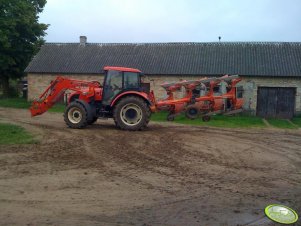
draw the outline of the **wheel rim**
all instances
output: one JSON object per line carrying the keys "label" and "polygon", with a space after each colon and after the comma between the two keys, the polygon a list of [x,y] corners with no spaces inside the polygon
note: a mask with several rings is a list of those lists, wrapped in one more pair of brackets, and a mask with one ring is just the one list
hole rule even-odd
{"label": "wheel rim", "polygon": [[76,124],[80,122],[82,118],[82,113],[78,107],[75,107],[71,108],[68,112],[68,117],[69,121],[73,123],[74,124]]}
{"label": "wheel rim", "polygon": [[193,116],[197,115],[197,109],[193,108],[190,108],[192,109],[188,109],[190,110],[188,111],[191,116]]}
{"label": "wheel rim", "polygon": [[142,112],[141,108],[138,105],[130,103],[122,107],[121,111],[120,112],[120,117],[123,123],[124,123],[129,126],[134,126],[138,124],[142,119]]}

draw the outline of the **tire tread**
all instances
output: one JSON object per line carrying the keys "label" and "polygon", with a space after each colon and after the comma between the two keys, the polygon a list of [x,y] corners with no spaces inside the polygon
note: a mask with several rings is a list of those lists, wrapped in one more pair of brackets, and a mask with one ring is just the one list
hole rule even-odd
{"label": "tire tread", "polygon": [[[78,102],[73,102],[69,104],[65,110],[64,115],[64,120],[68,127],[70,128],[77,129],[81,129],[87,126],[88,124],[88,113],[86,108],[85,107],[85,106]],[[68,112],[72,107],[76,107],[80,108],[83,112],[83,120],[77,124],[73,124],[73,123],[69,121],[68,116]]]}
{"label": "tire tread", "polygon": [[[127,96],[123,98],[115,105],[113,113],[113,118],[116,126],[121,129],[124,130],[126,130],[135,131],[144,129],[146,127],[150,120],[151,112],[149,107],[146,102],[146,101],[139,97],[135,96]],[[133,103],[137,104],[142,108],[142,112],[143,116],[142,115],[142,120],[138,125],[134,126],[129,126],[123,123],[121,119],[120,118],[120,111],[125,104],[127,104],[128,103]]]}

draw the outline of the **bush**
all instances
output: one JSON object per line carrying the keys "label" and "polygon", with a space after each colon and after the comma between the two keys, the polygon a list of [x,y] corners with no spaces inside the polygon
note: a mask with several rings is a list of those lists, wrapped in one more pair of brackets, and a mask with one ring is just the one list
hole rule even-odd
{"label": "bush", "polygon": [[8,92],[8,97],[15,98],[20,96],[19,93],[18,89],[15,87],[10,86]]}

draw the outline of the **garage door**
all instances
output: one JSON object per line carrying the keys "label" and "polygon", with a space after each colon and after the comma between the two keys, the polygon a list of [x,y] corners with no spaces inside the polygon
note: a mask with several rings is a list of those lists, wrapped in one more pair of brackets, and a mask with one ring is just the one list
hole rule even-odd
{"label": "garage door", "polygon": [[291,118],[294,116],[295,106],[295,94],[296,90],[295,88],[277,87],[259,87],[257,93],[257,115],[261,117],[272,118]]}

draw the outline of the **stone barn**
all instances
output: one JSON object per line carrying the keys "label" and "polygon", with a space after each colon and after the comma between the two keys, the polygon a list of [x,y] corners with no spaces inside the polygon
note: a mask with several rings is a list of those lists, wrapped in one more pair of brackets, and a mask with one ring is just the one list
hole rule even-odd
{"label": "stone barn", "polygon": [[46,43],[32,60],[26,69],[28,85],[28,99],[31,100],[38,97],[49,84],[57,75],[61,75],[77,79],[103,81],[103,66],[119,66],[137,68],[144,72],[151,83],[151,88],[155,91],[156,97],[163,98],[165,93],[160,84],[167,82],[178,81],[182,79],[191,80],[203,77],[220,76],[226,74],[237,74],[241,76],[242,80],[239,87],[245,101],[244,108],[259,116],[267,117],[290,118],[294,115],[301,113],[301,42],[224,42],[202,43],[87,43],[86,36],[80,36],[80,43]]}

